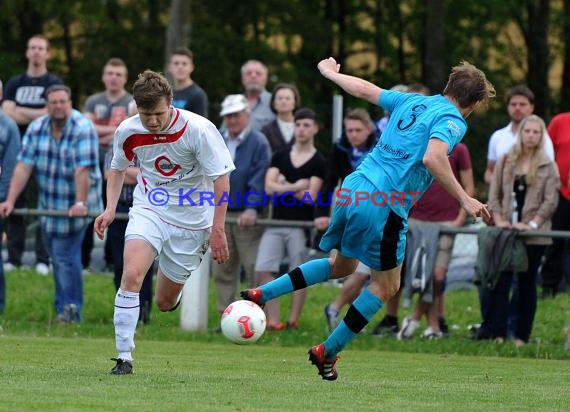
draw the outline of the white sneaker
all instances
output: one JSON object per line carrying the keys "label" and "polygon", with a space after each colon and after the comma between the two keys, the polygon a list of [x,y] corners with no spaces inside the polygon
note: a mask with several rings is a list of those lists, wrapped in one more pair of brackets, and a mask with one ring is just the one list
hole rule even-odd
{"label": "white sneaker", "polygon": [[424,331],[422,335],[422,338],[429,340],[441,339],[443,337],[443,333],[440,331],[434,331],[429,325]]}
{"label": "white sneaker", "polygon": [[418,328],[419,327],[419,323],[416,319],[415,321],[410,315],[403,320],[401,329],[398,333],[397,336],[397,340],[410,339]]}
{"label": "white sneaker", "polygon": [[10,262],[7,262],[3,264],[3,269],[5,273],[10,272],[18,268]]}
{"label": "white sneaker", "polygon": [[49,273],[49,267],[47,264],[43,263],[40,262],[35,265],[35,269],[36,273],[43,276],[47,276]]}

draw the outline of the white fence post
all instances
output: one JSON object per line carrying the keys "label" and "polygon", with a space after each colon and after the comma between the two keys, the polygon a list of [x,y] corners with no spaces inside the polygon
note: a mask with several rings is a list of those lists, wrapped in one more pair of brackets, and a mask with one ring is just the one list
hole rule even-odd
{"label": "white fence post", "polygon": [[336,93],[333,97],[332,130],[331,138],[333,143],[338,139],[339,139],[342,133],[343,127],[343,96]]}
{"label": "white fence post", "polygon": [[198,269],[193,272],[183,288],[183,291],[180,310],[181,310],[181,328],[186,331],[206,330],[208,325],[208,289],[210,273],[210,268],[211,254],[209,250],[204,256]]}

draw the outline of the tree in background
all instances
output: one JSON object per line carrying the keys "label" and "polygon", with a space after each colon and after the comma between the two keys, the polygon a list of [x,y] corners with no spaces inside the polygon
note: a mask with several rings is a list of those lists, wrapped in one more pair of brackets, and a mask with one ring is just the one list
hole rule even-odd
{"label": "tree in background", "polygon": [[[183,43],[195,52],[196,71],[192,74],[208,93],[211,101],[210,116],[216,123],[220,103],[225,95],[241,91],[240,66],[251,57],[262,60],[270,69],[270,88],[279,81],[293,82],[299,87],[304,105],[315,108],[324,122],[317,144],[326,153],[331,142],[330,129],[332,95],[342,91],[319,78],[315,65],[322,58],[332,54],[350,73],[385,86],[401,83],[423,82],[435,92],[440,91],[449,67],[465,59],[484,69],[497,88],[498,99],[484,116],[473,116],[466,141],[472,152],[476,177],[480,179],[484,168],[486,140],[496,126],[506,121],[503,96],[514,83],[526,83],[537,93],[536,112],[549,116],[560,108],[570,109],[570,50],[564,46],[570,41],[570,0],[555,2],[547,0],[483,0],[475,2],[460,0],[300,0],[248,0],[225,2],[174,0],[117,0],[93,1],[55,0],[2,0],[0,42],[0,78],[5,79],[25,69],[24,51],[26,39],[40,31],[50,38],[52,48],[51,70],[58,74],[73,88],[75,106],[80,108],[85,97],[100,88],[100,67],[112,56],[121,57],[128,64],[131,84],[137,74],[147,68],[162,70],[170,48]],[[345,108],[357,107],[361,102],[346,98]],[[373,116],[381,116],[379,109],[367,106]],[[553,99],[553,91],[561,90],[561,97]]]}

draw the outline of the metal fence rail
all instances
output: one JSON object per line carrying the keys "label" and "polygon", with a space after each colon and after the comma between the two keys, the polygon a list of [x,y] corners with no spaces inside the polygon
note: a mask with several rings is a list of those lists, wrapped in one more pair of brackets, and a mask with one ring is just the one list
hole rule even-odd
{"label": "metal fence rail", "polygon": [[[312,229],[314,226],[312,221],[297,221],[287,220],[265,219],[258,219],[257,223],[262,226],[285,226],[307,228]],[[47,210],[37,209],[21,208],[19,209],[14,209],[12,213],[17,215],[32,216],[44,216],[67,217],[67,211],[59,210]],[[526,237],[539,237],[562,238],[570,238],[570,231],[534,231],[528,231],[520,232],[517,236]],[[448,234],[471,234],[475,235],[479,232],[480,228],[468,227],[455,228],[447,227],[441,227],[440,232]],[[116,213],[116,219],[128,219],[128,213]],[[237,219],[233,217],[227,217],[226,221],[233,224],[237,223]],[[101,212],[92,212],[86,216],[96,218]]]}

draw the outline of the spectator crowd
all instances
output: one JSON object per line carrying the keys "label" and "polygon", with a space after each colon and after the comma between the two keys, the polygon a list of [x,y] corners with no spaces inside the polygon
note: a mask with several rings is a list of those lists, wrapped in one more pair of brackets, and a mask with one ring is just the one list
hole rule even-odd
{"label": "spectator crowd", "polygon": [[[58,76],[47,70],[50,54],[48,38],[37,34],[29,39],[26,50],[27,70],[4,82],[0,118],[0,216],[3,226],[6,261],[0,264],[0,314],[6,303],[5,273],[20,268],[26,239],[26,216],[11,213],[15,209],[25,207],[32,192],[37,191],[37,209],[65,211],[66,216],[40,216],[36,237],[34,270],[41,276],[53,275],[55,287],[54,306],[59,323],[77,323],[83,320],[83,274],[90,269],[94,235],[92,213],[102,211],[106,203],[106,183],[113,157],[115,132],[124,120],[139,115],[132,94],[127,91],[128,69],[123,59],[111,57],[102,68],[101,80],[104,89],[89,96],[81,111],[73,108],[73,93]],[[330,224],[330,205],[340,194],[335,190],[381,140],[391,113],[374,120],[365,108],[345,110],[342,136],[335,136],[328,158],[314,146],[320,130],[319,114],[312,108],[304,106],[296,84],[281,82],[268,90],[268,68],[260,61],[251,59],[241,66],[242,90],[233,90],[219,103],[222,122],[218,128],[236,168],[230,174],[227,215],[238,222],[225,225],[230,259],[213,267],[212,276],[217,292],[216,309],[221,313],[238,295],[242,282],[249,288],[264,284],[310,259],[309,250],[318,248],[316,240]],[[490,135],[484,180],[488,187],[488,205],[495,224],[478,234],[480,244],[492,242],[493,248],[480,248],[476,271],[480,299],[481,323],[472,328],[473,340],[513,340],[518,347],[529,343],[541,288],[543,297],[556,296],[570,280],[570,239],[531,236],[523,238],[515,236],[520,231],[570,230],[570,113],[559,113],[549,123],[534,114],[534,94],[526,85],[516,85],[505,95],[509,123]],[[455,238],[439,230],[446,227],[460,228],[468,221],[460,205],[435,181],[411,211],[406,258],[399,292],[387,303],[384,319],[371,330],[374,335],[411,339],[426,316],[425,339],[441,339],[449,333],[445,309],[446,275]],[[209,108],[208,93],[193,80],[194,58],[191,50],[181,47],[174,50],[166,67],[172,80],[172,106],[207,117]],[[345,281],[336,299],[324,308],[324,318],[331,331],[337,327],[342,308],[354,300],[370,279],[370,269],[361,263]],[[265,303],[269,330],[300,329],[304,303],[310,290],[295,290],[287,315],[282,317],[278,298]],[[105,243],[105,262],[113,270],[115,289],[121,288],[126,221],[116,220],[108,228]],[[469,148],[461,143],[449,155],[450,167],[465,191],[471,195],[476,191]],[[117,204],[117,212],[130,212],[135,185],[142,183],[136,158],[127,171]],[[150,266],[141,289],[139,322],[149,323],[156,265]],[[521,253],[523,265],[483,265],[481,261],[497,261],[496,255]],[[419,295],[411,316],[398,320],[401,296]],[[260,226],[258,219],[313,222],[314,228],[291,226]],[[393,86],[396,92],[430,95],[425,85]]]}

